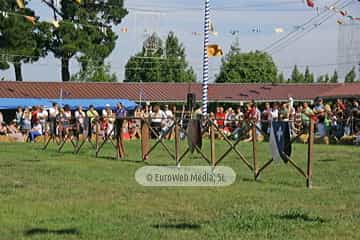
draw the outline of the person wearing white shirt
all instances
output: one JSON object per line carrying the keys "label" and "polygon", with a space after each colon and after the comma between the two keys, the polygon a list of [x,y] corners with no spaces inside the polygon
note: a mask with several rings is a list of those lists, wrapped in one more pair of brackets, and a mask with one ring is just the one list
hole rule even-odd
{"label": "person wearing white shirt", "polygon": [[59,114],[59,109],[58,104],[54,102],[51,108],[49,108],[49,116],[50,130],[50,134],[52,135],[56,135],[57,130],[56,121],[57,117]]}
{"label": "person wearing white shirt", "polygon": [[40,106],[40,109],[38,115],[39,120],[42,127],[42,130],[45,131],[46,131],[47,127],[46,129],[46,125],[48,118],[48,114],[47,110],[44,109],[44,106]]}
{"label": "person wearing white shirt", "polygon": [[[164,113],[166,117],[163,122],[163,125],[161,130],[161,134],[165,134],[172,126],[174,122],[173,116],[174,117],[172,112],[169,108],[168,105],[165,105],[164,109]],[[171,138],[171,134],[169,134],[170,136]]]}
{"label": "person wearing white shirt", "polygon": [[275,103],[271,112],[270,117],[269,115],[270,119],[269,120],[273,121],[277,121],[279,117],[279,114],[278,105],[279,104]]}
{"label": "person wearing white shirt", "polygon": [[85,121],[86,115],[82,108],[82,106],[78,106],[78,108],[75,112],[75,121],[76,119],[77,129],[78,133],[83,133],[83,132],[85,128]]}
{"label": "person wearing white shirt", "polygon": [[34,124],[33,128],[30,130],[29,134],[29,138],[30,142],[34,142],[36,137],[41,136],[42,134],[42,127],[39,121],[37,120]]}
{"label": "person wearing white shirt", "polygon": [[106,134],[109,135],[110,133],[114,134],[114,131],[112,131],[114,127],[114,123],[115,119],[114,120],[114,115],[109,104],[106,104],[105,109],[102,110],[102,116],[105,120],[107,122],[107,126],[108,126],[106,130]]}
{"label": "person wearing white shirt", "polygon": [[165,112],[160,109],[160,106],[156,105],[153,110],[154,110],[151,114],[151,125],[154,130],[156,133],[157,134],[152,133],[152,137],[154,138],[158,137],[156,135],[160,136],[160,132],[164,121],[167,117],[165,113]]}

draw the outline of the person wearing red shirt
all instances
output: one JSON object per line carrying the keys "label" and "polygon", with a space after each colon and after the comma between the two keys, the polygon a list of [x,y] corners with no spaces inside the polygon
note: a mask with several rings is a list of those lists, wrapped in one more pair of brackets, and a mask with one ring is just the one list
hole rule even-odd
{"label": "person wearing red shirt", "polygon": [[224,127],[224,123],[226,114],[225,115],[224,108],[222,107],[218,107],[215,116],[217,123],[218,127],[221,129],[225,128]]}

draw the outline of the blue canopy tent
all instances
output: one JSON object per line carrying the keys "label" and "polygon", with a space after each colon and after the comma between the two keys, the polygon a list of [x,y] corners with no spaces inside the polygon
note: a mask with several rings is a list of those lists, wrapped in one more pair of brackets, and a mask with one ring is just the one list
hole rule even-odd
{"label": "blue canopy tent", "polygon": [[106,104],[108,104],[114,109],[117,103],[121,102],[127,110],[134,110],[137,106],[136,102],[125,99],[55,99],[33,98],[0,98],[0,110],[12,109],[16,109],[19,105],[20,107],[33,106],[38,106],[42,105],[46,108],[51,107],[53,102],[57,102],[59,105],[63,106],[67,104],[72,108],[70,109],[75,109],[79,106],[81,106],[86,110],[90,105],[94,105],[96,109],[104,109]]}

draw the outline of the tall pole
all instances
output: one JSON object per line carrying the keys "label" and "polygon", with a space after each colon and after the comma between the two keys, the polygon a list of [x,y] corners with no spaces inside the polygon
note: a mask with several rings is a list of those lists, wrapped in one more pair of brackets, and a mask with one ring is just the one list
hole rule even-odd
{"label": "tall pole", "polygon": [[203,72],[202,93],[202,110],[203,116],[207,116],[208,95],[208,91],[209,71],[209,62],[208,55],[209,35],[210,14],[210,0],[205,0],[205,8],[204,29],[204,47],[203,68]]}

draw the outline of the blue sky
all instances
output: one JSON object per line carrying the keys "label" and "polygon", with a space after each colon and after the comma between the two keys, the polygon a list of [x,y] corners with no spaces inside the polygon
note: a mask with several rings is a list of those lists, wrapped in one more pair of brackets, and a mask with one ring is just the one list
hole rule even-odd
{"label": "blue sky", "polygon": [[[185,46],[189,63],[195,70],[200,81],[201,77],[203,40],[201,36],[193,36],[192,32],[203,32],[203,0],[127,0],[124,5],[129,9],[129,13],[120,25],[113,28],[119,36],[115,50],[106,61],[112,65],[111,71],[116,73],[120,81],[124,77],[124,66],[128,58],[135,53],[139,51],[146,36],[143,29],[154,29],[160,36],[165,37],[169,31],[173,30]],[[240,33],[236,35],[239,40],[242,51],[261,50],[294,29],[294,27],[300,25],[316,15],[316,11],[307,7],[302,0],[253,0],[249,1],[219,0],[211,0],[211,17],[215,30],[219,32],[219,36],[211,36],[210,42],[219,44],[226,53],[235,38],[229,31],[235,30]],[[275,51],[272,55],[280,71],[288,77],[294,64],[302,66],[309,65],[311,69],[316,75],[327,72],[332,73],[336,67],[338,39],[338,27],[336,20],[341,19],[340,15],[335,15],[326,22],[299,40],[278,51]],[[60,81],[60,60],[50,56],[33,64],[25,64],[23,68],[23,74],[25,81]],[[38,0],[32,0],[31,5],[41,17],[42,20],[51,20],[51,12]],[[220,58],[210,58],[210,70],[211,80],[214,80],[214,75],[219,71]],[[360,3],[355,0],[353,4],[345,9],[355,16],[360,16]],[[0,76],[10,80],[14,79],[13,67],[9,70],[0,72]],[[337,1],[319,0],[316,3],[320,10]],[[76,73],[79,67],[75,60],[71,62],[71,72]],[[276,34],[273,28],[284,28],[284,33]],[[160,13],[151,14],[139,10],[153,10],[160,11]],[[129,29],[128,33],[123,33],[119,30],[125,27]],[[259,33],[252,32],[254,28],[260,29]]]}

